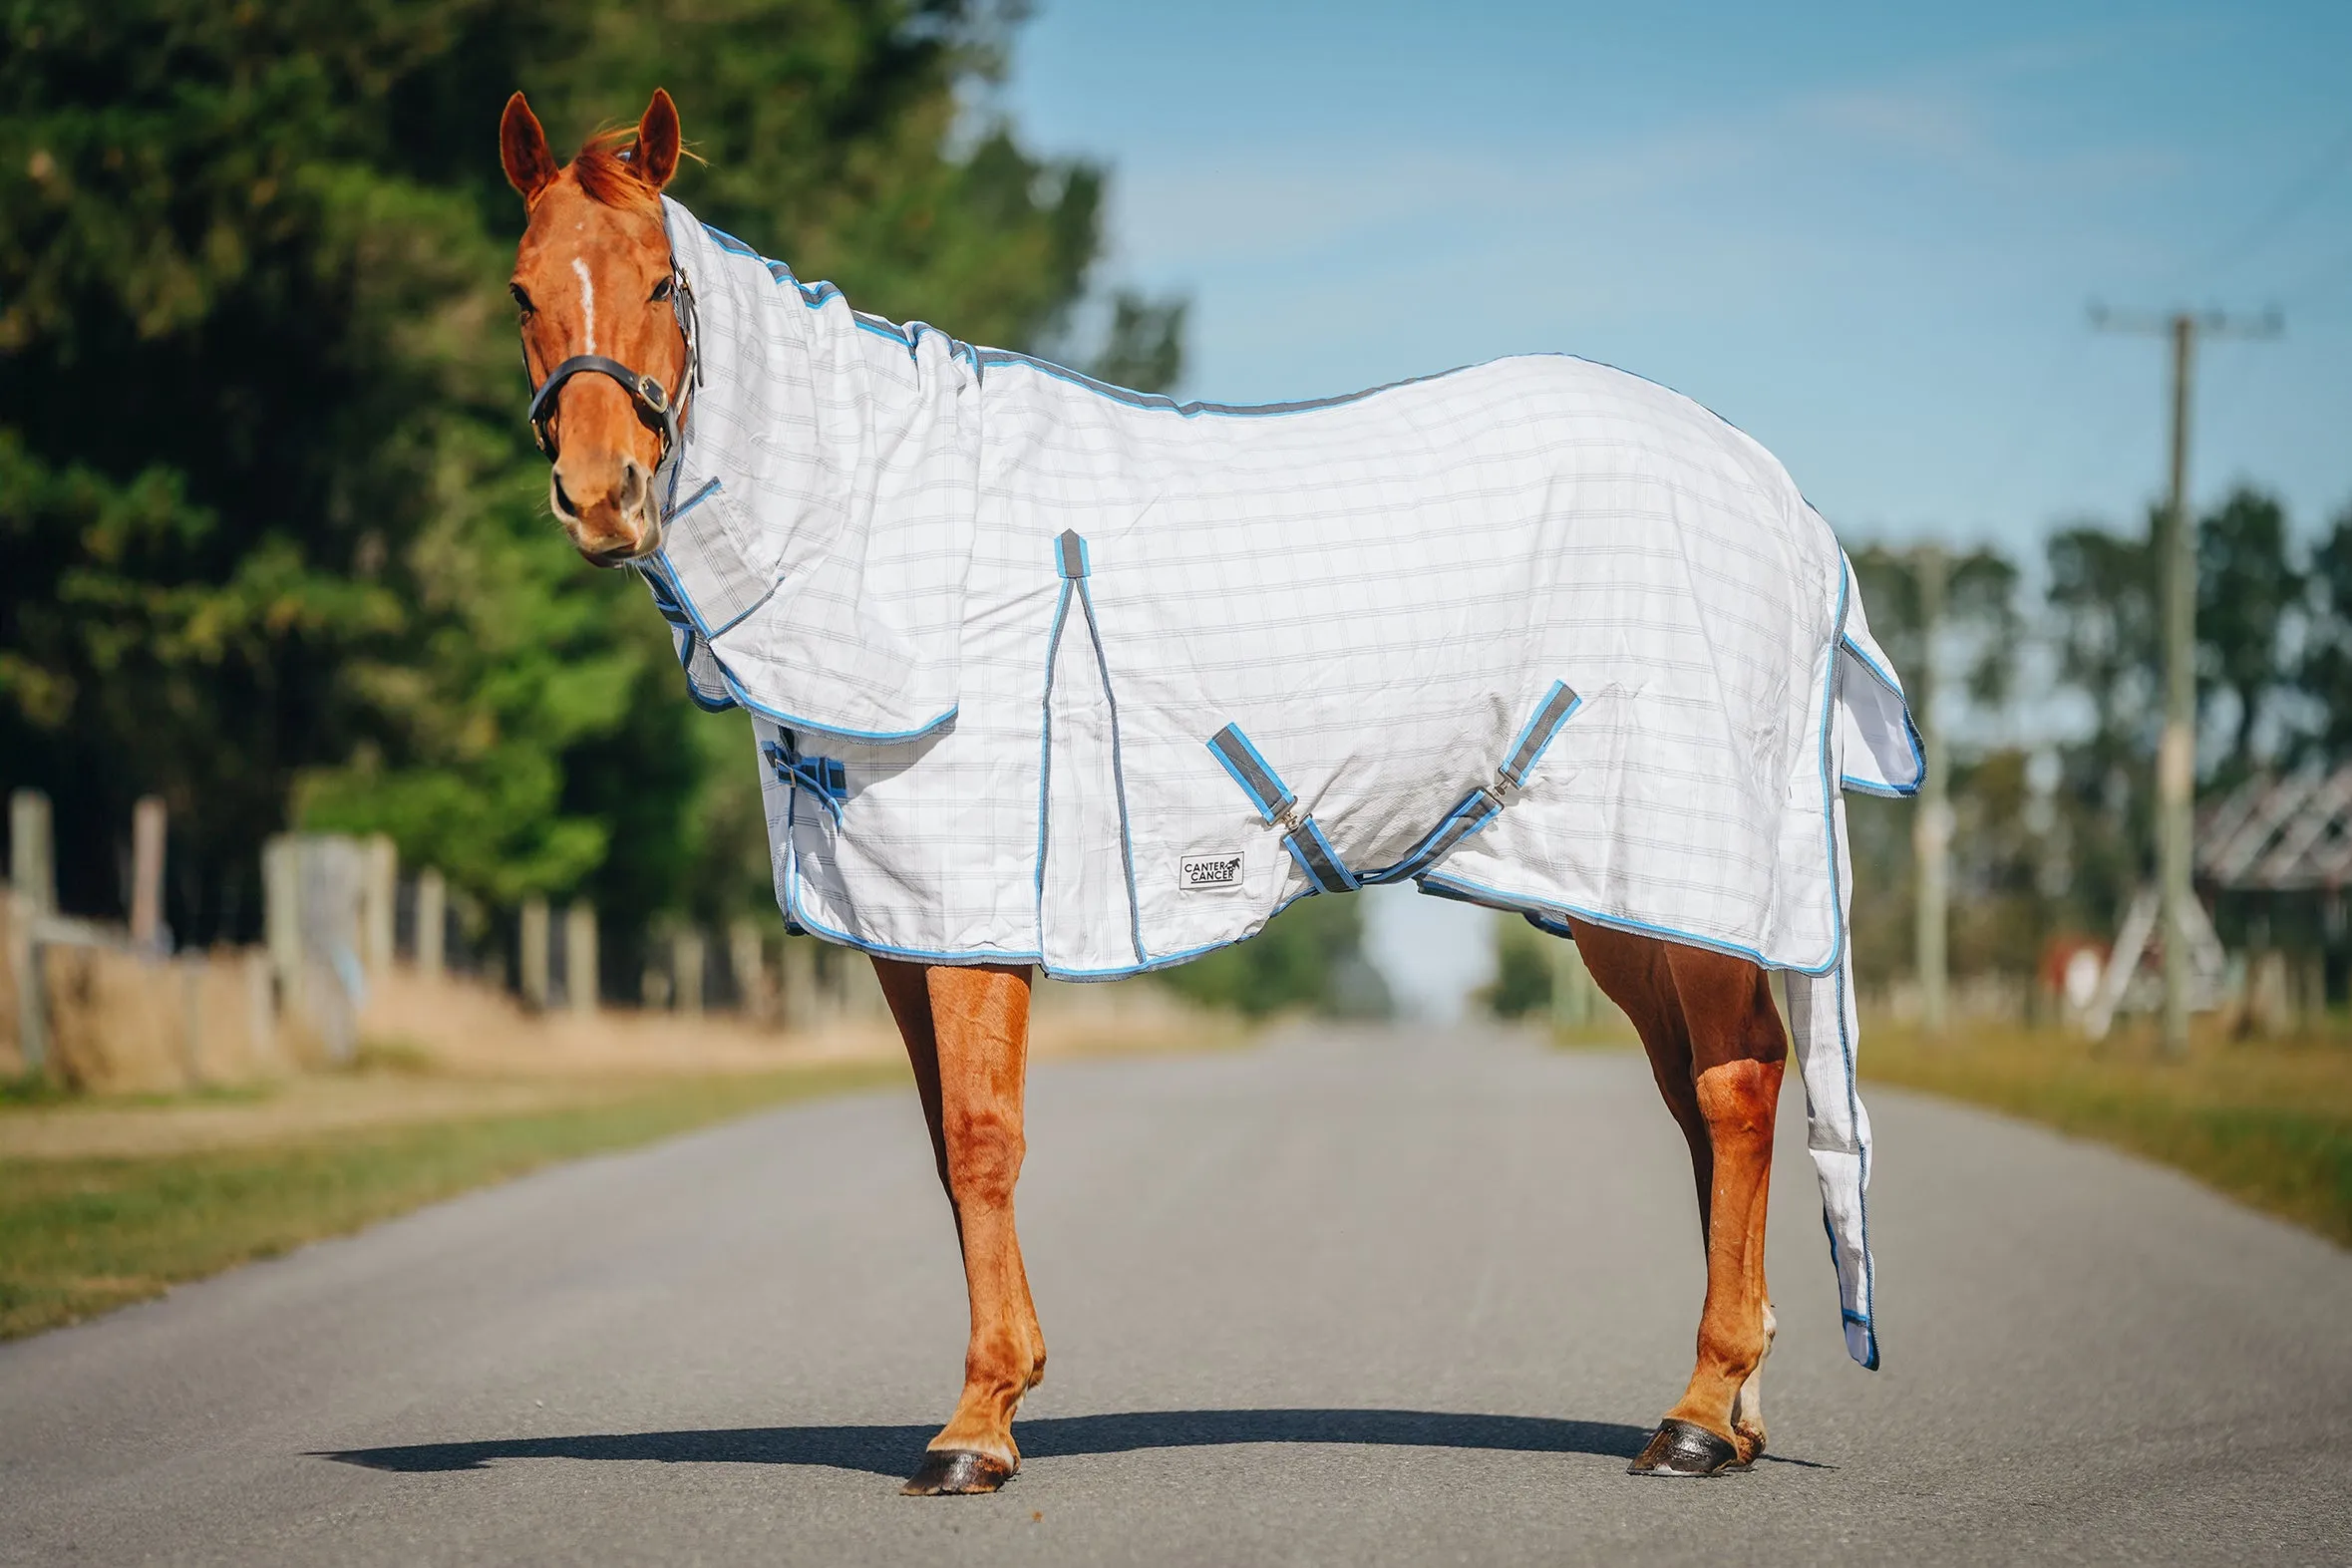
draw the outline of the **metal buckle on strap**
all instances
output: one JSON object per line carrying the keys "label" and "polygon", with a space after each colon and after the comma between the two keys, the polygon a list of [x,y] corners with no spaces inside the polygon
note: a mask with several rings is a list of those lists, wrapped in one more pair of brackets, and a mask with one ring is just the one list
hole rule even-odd
{"label": "metal buckle on strap", "polygon": [[774,741],[763,743],[762,751],[781,782],[809,794],[831,814],[838,824],[841,816],[841,804],[848,794],[844,764],[837,759],[802,754],[790,732],[786,732],[783,746]]}

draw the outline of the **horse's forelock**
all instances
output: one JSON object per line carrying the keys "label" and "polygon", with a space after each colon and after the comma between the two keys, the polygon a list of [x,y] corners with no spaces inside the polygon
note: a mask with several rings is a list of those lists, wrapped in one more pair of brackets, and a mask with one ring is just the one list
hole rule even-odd
{"label": "horse's forelock", "polygon": [[621,210],[650,209],[657,205],[658,191],[643,179],[631,158],[636,132],[629,128],[615,128],[595,134],[579,151],[567,168],[585,193],[601,204]]}

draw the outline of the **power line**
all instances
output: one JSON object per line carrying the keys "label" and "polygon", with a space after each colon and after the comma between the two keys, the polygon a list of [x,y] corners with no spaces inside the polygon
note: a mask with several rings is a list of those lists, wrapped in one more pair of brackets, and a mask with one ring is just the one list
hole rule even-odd
{"label": "power line", "polygon": [[2326,149],[2316,163],[2300,178],[2288,186],[2254,221],[2241,230],[2233,241],[2212,253],[2191,275],[2200,279],[2214,276],[2250,257],[2324,190],[2343,164],[2352,159],[2352,127]]}

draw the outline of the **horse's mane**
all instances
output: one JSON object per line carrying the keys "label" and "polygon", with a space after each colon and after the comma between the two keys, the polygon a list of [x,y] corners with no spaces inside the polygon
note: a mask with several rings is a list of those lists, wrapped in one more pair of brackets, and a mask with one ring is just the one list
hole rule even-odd
{"label": "horse's mane", "polygon": [[590,137],[567,167],[582,188],[593,200],[610,207],[626,210],[650,209],[657,205],[658,193],[640,176],[633,161],[635,129],[623,127],[603,130]]}

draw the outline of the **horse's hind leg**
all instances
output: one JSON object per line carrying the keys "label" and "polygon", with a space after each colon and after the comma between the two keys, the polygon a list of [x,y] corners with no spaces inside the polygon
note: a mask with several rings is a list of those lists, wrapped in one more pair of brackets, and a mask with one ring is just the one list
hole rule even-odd
{"label": "horse's hind leg", "polygon": [[940,1171],[952,1206],[967,1276],[971,1321],[963,1396],[905,1490],[915,1495],[993,1491],[1020,1466],[1010,1424],[1020,1400],[1042,1377],[1046,1357],[1015,1230],[1013,1196],[1025,1148],[1022,1126],[1030,978],[1027,967],[919,967],[880,959],[875,966],[909,1052]]}
{"label": "horse's hind leg", "polygon": [[1708,1284],[1691,1383],[1633,1467],[1636,1473],[1707,1474],[1751,1462],[1765,1445],[1758,1377],[1775,1329],[1764,1277],[1764,1238],[1774,1120],[1788,1045],[1762,969],[1745,960],[1578,923],[1575,934],[1597,984],[1631,1016],[1644,1041],[1659,1088],[1691,1147],[1708,1268]]}

